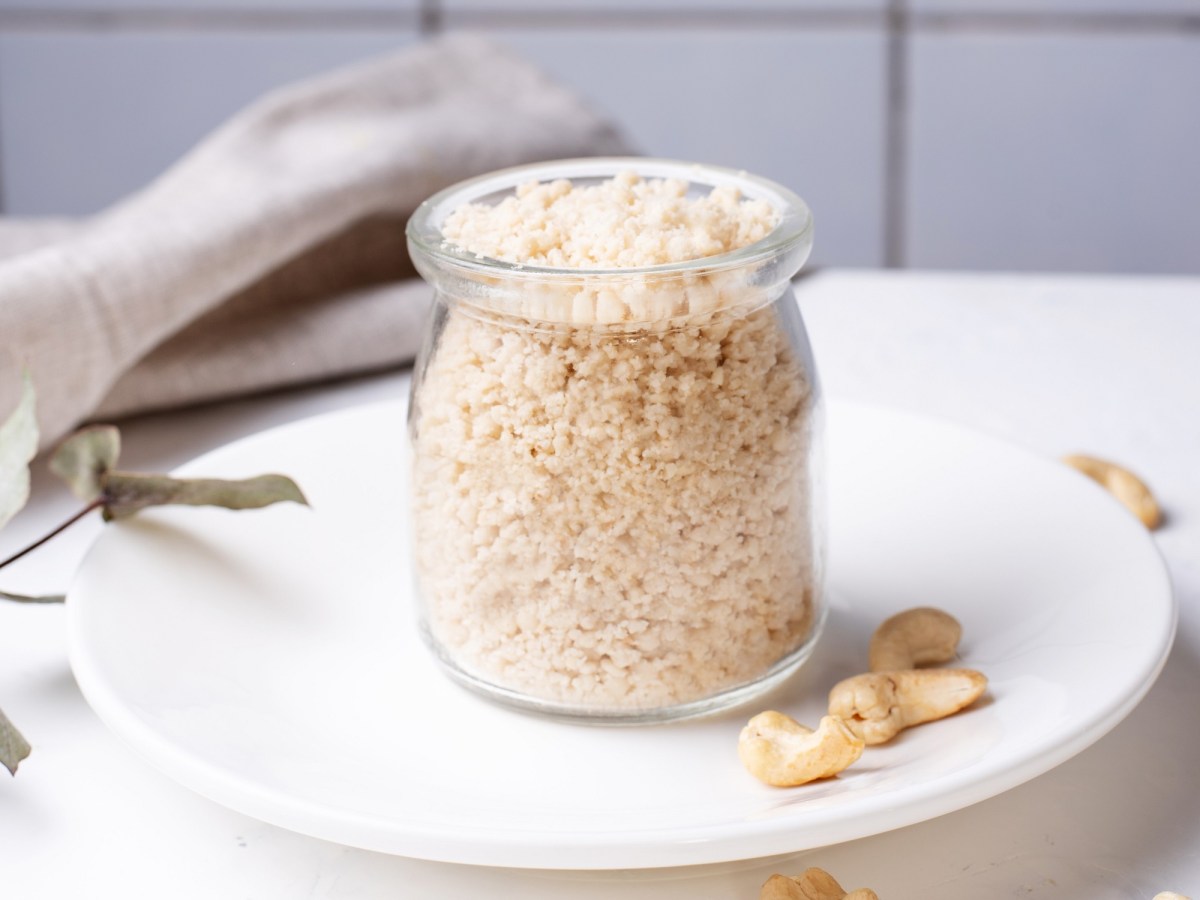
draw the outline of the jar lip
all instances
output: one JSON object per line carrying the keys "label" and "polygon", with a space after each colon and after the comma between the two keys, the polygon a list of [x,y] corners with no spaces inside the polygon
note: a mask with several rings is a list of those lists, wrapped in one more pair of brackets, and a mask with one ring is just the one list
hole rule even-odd
{"label": "jar lip", "polygon": [[[813,223],[810,209],[799,196],[776,182],[735,169],[685,161],[648,157],[590,157],[535,163],[499,170],[453,184],[422,202],[407,223],[406,232],[411,248],[441,263],[483,274],[554,280],[605,277],[682,275],[738,268],[783,254],[811,238]],[[637,267],[586,268],[541,266],[509,262],[476,254],[448,243],[442,235],[442,224],[452,211],[463,205],[534,180],[541,182],[559,179],[609,178],[633,169],[641,177],[676,178],[707,187],[736,186],[746,198],[768,201],[779,215],[779,221],[767,236],[736,250],[690,260]]]}

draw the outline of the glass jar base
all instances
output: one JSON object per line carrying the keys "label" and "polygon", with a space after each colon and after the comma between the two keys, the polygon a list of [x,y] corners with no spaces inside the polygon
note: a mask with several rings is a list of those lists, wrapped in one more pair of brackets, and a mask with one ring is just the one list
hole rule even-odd
{"label": "glass jar base", "polygon": [[513,709],[575,724],[632,726],[674,722],[717,714],[738,706],[768,692],[792,675],[811,656],[824,623],[822,615],[805,642],[774,665],[758,678],[697,700],[663,707],[625,710],[587,708],[535,697],[493,683],[465,670],[452,660],[422,622],[420,630],[422,637],[443,670],[453,681],[488,700]]}

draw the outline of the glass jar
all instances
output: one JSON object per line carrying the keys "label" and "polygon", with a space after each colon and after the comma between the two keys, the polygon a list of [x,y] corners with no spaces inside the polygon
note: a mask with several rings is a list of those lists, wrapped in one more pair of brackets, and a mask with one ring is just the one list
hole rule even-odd
{"label": "glass jar", "polygon": [[[452,186],[423,203],[408,224],[409,251],[419,271],[436,289],[435,305],[416,364],[409,414],[412,466],[413,566],[424,638],[451,677],[493,699],[550,714],[612,722],[660,721],[705,713],[745,700],[784,679],[809,656],[824,619],[821,401],[816,372],[790,281],[811,251],[812,217],[801,199],[777,184],[733,170],[662,160],[629,158],[560,161],[506,170]],[[588,186],[631,170],[646,178],[678,178],[690,183],[689,197],[726,185],[772,204],[779,223],[764,239],[735,251],[690,261],[642,268],[572,269],[519,265],[478,256],[445,243],[440,229],[448,214],[465,203],[496,203],[523,183],[564,178]]]}

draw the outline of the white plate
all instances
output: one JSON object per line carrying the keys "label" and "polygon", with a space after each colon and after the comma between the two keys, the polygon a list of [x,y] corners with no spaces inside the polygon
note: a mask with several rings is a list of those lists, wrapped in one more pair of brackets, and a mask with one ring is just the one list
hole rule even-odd
{"label": "white plate", "polygon": [[[200,509],[156,510],[105,529],[69,592],[71,659],[79,684],[98,715],[139,754],[185,786],[243,813],[304,833],[368,849],[451,862],[547,868],[626,868],[683,865],[769,855],[852,839],[911,824],[985,799],[1046,771],[1092,743],[1125,716],[1148,690],[1171,647],[1176,611],[1164,565],[1143,528],[1094,485],[1065,467],[967,430],[891,412],[835,405],[830,412],[831,581],[837,598],[820,649],[795,678],[754,707],[707,720],[658,727],[601,728],[555,722],[499,708],[461,690],[442,676],[414,632],[405,559],[403,405],[390,403],[327,415],[244,439],[193,462],[183,471],[228,478],[284,470],[303,484],[314,509],[281,506],[250,514]],[[886,614],[925,603],[949,609],[964,622],[963,661],[990,675],[990,698],[966,714],[908,731],[890,746],[873,749],[839,778],[795,789],[768,789],[743,772],[735,753],[736,734],[750,713],[774,706],[814,725],[831,684],[864,668],[869,633]]]}

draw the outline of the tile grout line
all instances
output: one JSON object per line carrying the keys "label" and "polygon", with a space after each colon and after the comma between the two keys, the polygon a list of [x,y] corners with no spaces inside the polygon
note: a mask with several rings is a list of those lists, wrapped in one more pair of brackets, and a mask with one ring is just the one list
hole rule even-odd
{"label": "tile grout line", "polygon": [[418,32],[421,37],[432,37],[441,33],[444,29],[444,11],[440,0],[419,0]]}
{"label": "tile grout line", "polygon": [[449,12],[446,18],[454,27],[547,29],[588,27],[621,29],[638,28],[679,28],[750,29],[768,27],[799,28],[877,28],[883,24],[882,14],[868,10],[844,10],[834,7],[826,9],[680,9],[552,10],[544,11],[512,9],[504,10],[467,9]]}
{"label": "tile grout line", "polygon": [[499,11],[471,10],[455,13],[446,10],[441,0],[418,0],[415,9],[397,10],[348,9],[334,10],[256,9],[184,10],[163,8],[75,10],[0,9],[0,31],[58,31],[117,32],[123,30],[163,31],[270,30],[341,30],[412,27],[423,35],[444,32],[449,21],[457,28],[668,28],[687,27],[724,29],[774,27],[815,28],[877,28],[883,23],[879,13],[833,10],[670,11],[604,10]]}
{"label": "tile grout line", "polygon": [[68,10],[0,9],[0,31],[15,33],[23,31],[48,32],[76,32],[96,34],[113,34],[125,31],[169,31],[194,32],[243,30],[248,31],[339,31],[381,29],[417,29],[421,26],[420,15],[424,5],[423,1],[417,8],[400,10],[310,10],[226,9],[208,10],[149,9]]}
{"label": "tile grout line", "polygon": [[908,87],[909,23],[907,0],[889,0],[885,66],[886,92],[884,146],[884,210],[883,221],[884,267],[889,268],[904,268],[906,264],[907,181],[909,92]]}
{"label": "tile grout line", "polygon": [[0,97],[0,216],[7,216],[7,198],[4,169],[4,145],[3,140],[5,128],[3,122],[3,101]]}
{"label": "tile grout line", "polygon": [[1097,34],[1194,33],[1200,30],[1200,14],[1161,12],[1140,13],[1070,12],[1003,12],[974,11],[966,13],[912,12],[908,13],[910,30],[950,33],[1060,33]]}
{"label": "tile grout line", "polygon": [[[450,23],[455,27],[579,28],[679,27],[716,28],[792,27],[797,28],[874,28],[886,24],[896,5],[890,0],[884,13],[840,9],[836,7],[783,10],[756,8],[649,10],[632,8],[576,10],[447,10],[441,0],[417,0],[416,9],[274,9],[266,7],[235,9],[183,9],[150,5],[141,8],[44,10],[34,7],[0,9],[0,29],[14,31],[210,30],[232,29],[275,30],[349,29],[414,27],[422,34],[441,33]],[[1079,12],[1075,13],[979,11],[957,12],[916,12],[904,8],[907,31],[994,33],[1077,33],[1081,34],[1200,33],[1200,14],[1166,12],[1132,13]]]}

